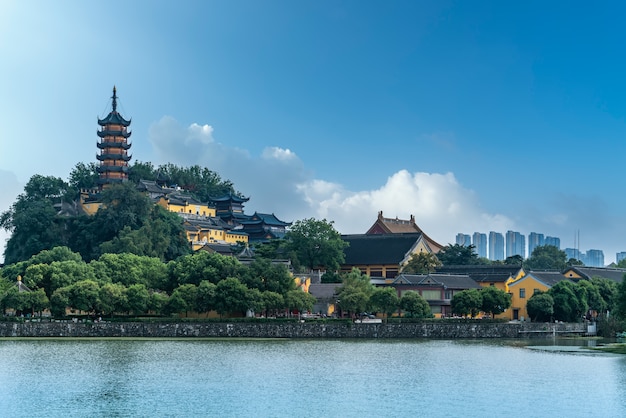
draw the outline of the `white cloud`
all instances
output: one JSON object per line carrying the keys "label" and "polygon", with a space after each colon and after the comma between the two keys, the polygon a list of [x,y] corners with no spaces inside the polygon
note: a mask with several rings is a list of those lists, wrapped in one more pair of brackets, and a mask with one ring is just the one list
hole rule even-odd
{"label": "white cloud", "polygon": [[298,188],[304,193],[305,199],[311,206],[317,216],[333,220],[337,229],[343,233],[364,233],[373,223],[379,210],[383,211],[384,216],[407,219],[414,214],[417,223],[426,233],[443,244],[449,243],[459,231],[476,231],[501,230],[513,227],[514,222],[504,215],[487,213],[481,209],[476,195],[472,191],[462,187],[452,173],[443,174],[411,173],[406,170],[401,170],[391,176],[382,187],[373,190],[354,192],[347,191],[339,185],[315,180]]}
{"label": "white cloud", "polygon": [[306,169],[296,153],[288,149],[274,146],[266,148],[258,158],[243,150],[225,146],[213,139],[213,130],[210,126],[195,124],[185,127],[172,118],[164,117],[150,127],[150,140],[160,161],[154,163],[171,162],[182,165],[198,164],[207,167],[233,182],[237,189],[251,198],[246,207],[247,211],[273,212],[281,219],[291,221],[312,217],[334,220],[336,229],[342,233],[364,233],[376,219],[378,211],[382,210],[385,216],[408,219],[413,214],[419,226],[434,239],[444,244],[451,242],[459,231],[498,231],[514,228],[514,222],[504,215],[488,213],[482,209],[476,194],[460,185],[452,173],[434,174],[401,170],[390,176],[382,186],[376,189],[361,191],[350,191],[341,184],[313,177],[310,171]]}

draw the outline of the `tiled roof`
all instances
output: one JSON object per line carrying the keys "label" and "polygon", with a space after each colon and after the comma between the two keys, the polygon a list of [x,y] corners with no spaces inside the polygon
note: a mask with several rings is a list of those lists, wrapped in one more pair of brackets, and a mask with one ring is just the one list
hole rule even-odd
{"label": "tiled roof", "polygon": [[451,274],[442,274],[433,273],[426,275],[415,275],[401,274],[394,280],[393,284],[398,284],[403,281],[405,281],[413,285],[426,287],[430,286],[437,287],[443,287],[447,289],[480,289],[481,287],[472,278],[467,275]]}
{"label": "tiled roof", "polygon": [[131,124],[131,120],[126,120],[116,111],[112,111],[103,119],[98,119],[98,124],[101,126],[110,125],[108,124],[121,125],[127,128]]}
{"label": "tiled roof", "polygon": [[605,278],[619,283],[623,282],[624,274],[626,274],[626,269],[614,268],[585,267],[585,266],[575,266],[565,270],[564,273],[570,270],[574,271],[584,278],[589,279],[596,277]]}
{"label": "tiled roof", "polygon": [[158,185],[155,181],[145,180],[139,180],[138,189],[144,191],[146,191],[150,193],[164,193],[164,191],[161,186]]}
{"label": "tiled roof", "polygon": [[253,216],[252,214],[252,219],[258,218],[258,219],[262,220],[265,224],[275,226],[288,226],[292,224],[278,219],[274,214],[270,214],[255,212]]}
{"label": "tiled roof", "polygon": [[204,250],[210,252],[214,252],[223,255],[232,256],[233,254],[232,249],[234,248],[229,244],[207,243],[199,250]]}
{"label": "tiled roof", "polygon": [[572,281],[564,276],[560,271],[552,270],[546,270],[544,271],[530,271],[527,275],[512,283],[511,282],[511,286],[515,286],[522,282],[528,278],[531,277],[549,287],[551,287],[563,280]]}
{"label": "tiled roof", "polygon": [[417,233],[421,233],[425,242],[427,242],[432,252],[437,253],[444,247],[432,239],[415,223],[415,219],[412,214],[409,220],[404,220],[396,218],[385,218],[382,211],[380,211],[375,222],[366,233],[367,235],[388,234]]}
{"label": "tiled roof", "polygon": [[387,234],[367,235],[363,234],[353,235],[342,235],[341,239],[350,245],[345,249],[345,265],[366,265],[381,264],[385,265],[394,264],[399,264],[406,258],[408,253],[422,236],[420,233],[412,233],[408,234]]}
{"label": "tiled roof", "polygon": [[500,282],[504,282],[510,277],[515,275],[520,269],[519,265],[447,265],[436,267],[436,273],[444,273],[465,274],[469,275],[472,279],[478,282],[487,282],[491,283]]}
{"label": "tiled roof", "polygon": [[211,197],[210,200],[214,202],[227,202],[231,201],[241,203],[247,202],[250,198],[241,197],[236,195],[232,193],[228,193],[224,195],[217,197]]}

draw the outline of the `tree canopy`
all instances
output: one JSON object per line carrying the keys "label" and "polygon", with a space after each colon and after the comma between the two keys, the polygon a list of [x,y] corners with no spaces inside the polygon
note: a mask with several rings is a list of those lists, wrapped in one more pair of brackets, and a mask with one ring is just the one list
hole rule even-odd
{"label": "tree canopy", "polygon": [[432,253],[421,252],[416,254],[412,254],[407,264],[402,267],[402,273],[413,274],[426,274],[434,272],[435,268],[442,265],[441,261]]}
{"label": "tree canopy", "polygon": [[492,318],[508,309],[511,305],[511,295],[504,291],[493,286],[489,286],[480,290],[482,301],[481,310],[486,313],[490,313]]}
{"label": "tree canopy", "polygon": [[481,310],[482,306],[482,296],[479,290],[475,289],[468,289],[454,294],[451,300],[451,308],[453,313],[459,315],[466,317],[469,316],[473,318],[476,317]]}
{"label": "tree canopy", "polygon": [[481,264],[478,255],[475,251],[475,247],[473,245],[465,246],[457,244],[449,244],[442,249],[437,255],[437,257],[442,264],[447,266],[452,265],[470,265]]}
{"label": "tree canopy", "polygon": [[567,266],[567,256],[565,252],[551,245],[536,246],[531,255],[524,264],[525,267],[529,269],[540,270],[552,269],[559,270],[564,270]]}
{"label": "tree canopy", "polygon": [[286,246],[289,251],[295,255],[301,265],[311,270],[323,268],[333,271],[338,269],[345,260],[344,250],[348,244],[341,239],[341,235],[334,229],[332,221],[320,220],[309,218],[310,219],[298,220],[292,225],[286,235]]}

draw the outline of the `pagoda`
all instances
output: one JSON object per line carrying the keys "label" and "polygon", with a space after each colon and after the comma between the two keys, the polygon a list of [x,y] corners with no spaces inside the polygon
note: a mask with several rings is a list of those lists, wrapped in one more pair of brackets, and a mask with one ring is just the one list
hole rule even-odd
{"label": "pagoda", "polygon": [[98,123],[101,128],[97,133],[100,139],[97,145],[101,153],[96,157],[100,161],[100,165],[97,169],[99,176],[98,184],[101,189],[112,184],[124,182],[128,180],[128,161],[132,158],[128,154],[131,144],[127,142],[131,134],[127,129],[131,122],[123,118],[117,110],[117,102],[116,89],[114,85],[112,100],[112,111],[103,119],[98,119]]}

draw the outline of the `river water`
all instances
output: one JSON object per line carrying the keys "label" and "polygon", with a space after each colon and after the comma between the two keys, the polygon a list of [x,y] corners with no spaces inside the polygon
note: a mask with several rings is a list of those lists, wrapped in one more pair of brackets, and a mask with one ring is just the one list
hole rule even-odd
{"label": "river water", "polygon": [[0,416],[13,417],[404,417],[626,417],[626,357],[575,349],[580,342],[568,342],[572,351],[563,351],[561,341],[443,340],[391,341],[351,340],[23,340],[1,339],[0,344]]}

